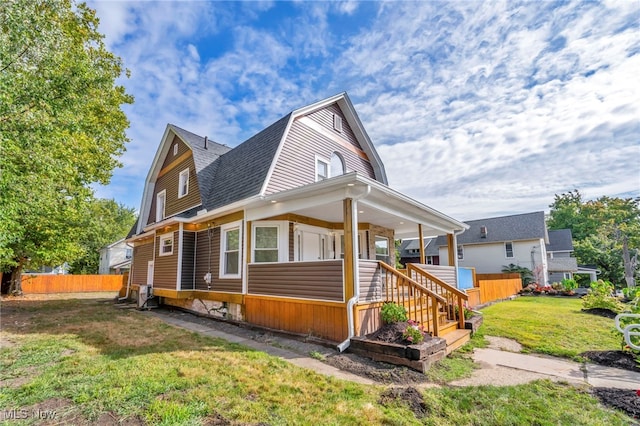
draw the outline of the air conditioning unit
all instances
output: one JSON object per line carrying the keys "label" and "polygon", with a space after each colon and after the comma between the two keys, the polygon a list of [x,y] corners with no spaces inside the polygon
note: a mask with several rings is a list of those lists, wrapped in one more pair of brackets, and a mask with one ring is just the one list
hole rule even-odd
{"label": "air conditioning unit", "polygon": [[150,285],[140,285],[138,293],[138,303],[137,305],[138,309],[147,309],[156,308],[159,306],[157,297],[153,296],[153,287]]}

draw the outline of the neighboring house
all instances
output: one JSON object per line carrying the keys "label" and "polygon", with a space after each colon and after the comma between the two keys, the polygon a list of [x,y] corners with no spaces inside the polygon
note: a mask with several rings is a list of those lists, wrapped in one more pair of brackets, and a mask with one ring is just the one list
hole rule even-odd
{"label": "neighboring house", "polygon": [[[571,256],[573,248],[570,230],[547,231],[544,211],[529,213],[467,221],[469,229],[457,237],[457,262],[460,267],[474,267],[477,273],[500,273],[505,265],[513,264],[530,269],[533,273],[535,280],[542,286],[571,277],[578,271],[576,259]],[[448,263],[446,240],[439,236],[435,243],[439,248],[440,259]]]}
{"label": "neighboring house", "polygon": [[38,275],[61,275],[68,274],[70,269],[70,265],[66,262],[61,265],[57,266],[42,266],[36,269],[26,268],[23,270],[23,274]]}
{"label": "neighboring house", "polygon": [[122,274],[130,269],[133,247],[126,242],[124,238],[100,249],[100,260],[98,273],[102,275],[111,274]]}
{"label": "neighboring house", "polygon": [[454,235],[467,228],[464,224],[430,208],[388,187],[384,166],[346,94],[341,94],[291,112],[233,149],[169,124],[165,131],[147,176],[138,222],[126,241],[133,246],[131,285],[134,292],[142,285],[149,285],[165,304],[248,322],[259,326],[311,335],[343,344],[352,336],[373,329],[385,296],[381,275],[396,272],[381,271],[380,261],[393,265],[395,239],[428,235]]}
{"label": "neighboring house", "polygon": [[[411,239],[409,240],[403,240],[400,245],[399,250],[400,258],[400,262],[404,267],[408,263],[420,263],[420,254],[419,239]],[[435,244],[436,238],[424,238],[423,241],[425,252],[425,263],[431,265],[439,265],[439,247]]]}

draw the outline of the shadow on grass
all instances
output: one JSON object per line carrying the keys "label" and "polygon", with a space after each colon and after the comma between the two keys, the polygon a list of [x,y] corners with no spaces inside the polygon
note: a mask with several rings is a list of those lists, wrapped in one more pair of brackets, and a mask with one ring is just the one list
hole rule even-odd
{"label": "shadow on grass", "polygon": [[113,359],[117,359],[153,353],[184,351],[217,350],[235,352],[256,352],[253,349],[217,338],[208,337],[169,325],[158,319],[140,314],[134,311],[114,308],[112,301],[84,299],[50,300],[38,301],[7,298],[2,300],[2,331],[16,335],[41,334],[73,336],[85,344],[95,348],[102,354]]}

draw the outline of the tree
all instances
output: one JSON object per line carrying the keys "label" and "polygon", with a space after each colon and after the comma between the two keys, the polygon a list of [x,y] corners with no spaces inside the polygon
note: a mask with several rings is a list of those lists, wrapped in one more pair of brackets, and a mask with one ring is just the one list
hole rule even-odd
{"label": "tree", "polygon": [[83,4],[77,5],[70,0],[6,0],[0,3],[0,270],[12,269],[18,293],[20,289],[19,279],[23,266],[61,263],[78,256],[83,252],[77,237],[81,233],[84,220],[82,215],[93,198],[91,183],[107,184],[127,141],[125,131],[129,123],[120,106],[133,101],[123,88],[114,83],[122,74],[121,60],[106,50],[94,11]]}
{"label": "tree", "polygon": [[555,196],[554,203],[550,205],[551,209],[548,223],[549,229],[571,229],[574,240],[574,250],[579,263],[596,265],[602,272],[601,277],[605,280],[620,284],[625,283],[627,287],[635,287],[638,270],[637,258],[640,245],[640,198],[614,198],[603,196],[595,200],[584,201],[579,191],[575,190],[570,192]]}
{"label": "tree", "polygon": [[87,205],[82,215],[83,219],[81,234],[79,238],[81,253],[77,258],[70,263],[70,272],[74,274],[94,274],[98,272],[100,259],[99,250],[103,247],[125,237],[135,222],[135,210],[118,203],[114,200],[104,199],[97,199]]}
{"label": "tree", "polygon": [[516,265],[516,264],[511,263],[508,265],[503,265],[502,270],[503,273],[516,273],[520,274],[522,282],[522,286],[525,287],[535,281],[532,271],[528,268]]}

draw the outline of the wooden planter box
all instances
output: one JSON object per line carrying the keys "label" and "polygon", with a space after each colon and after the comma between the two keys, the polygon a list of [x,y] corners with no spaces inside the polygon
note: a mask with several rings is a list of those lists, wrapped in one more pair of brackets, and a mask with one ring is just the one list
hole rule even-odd
{"label": "wooden planter box", "polygon": [[423,343],[416,345],[406,345],[369,340],[363,337],[352,337],[349,349],[352,353],[379,361],[385,362],[397,365],[403,365],[424,373],[429,369],[432,364],[446,356],[446,340],[437,337],[433,338],[427,338]]}

